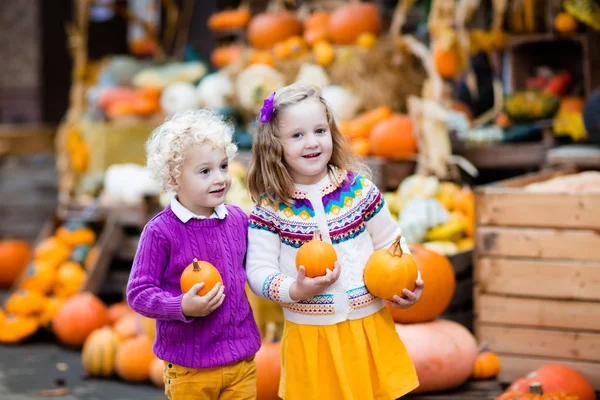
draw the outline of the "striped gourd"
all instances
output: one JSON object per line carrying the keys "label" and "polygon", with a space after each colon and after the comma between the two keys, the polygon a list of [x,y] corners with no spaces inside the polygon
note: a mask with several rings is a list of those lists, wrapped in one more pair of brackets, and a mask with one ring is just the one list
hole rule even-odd
{"label": "striped gourd", "polygon": [[94,331],[85,341],[82,351],[82,363],[84,368],[90,376],[96,376],[109,377],[114,373],[116,353],[120,342],[118,337],[108,326]]}

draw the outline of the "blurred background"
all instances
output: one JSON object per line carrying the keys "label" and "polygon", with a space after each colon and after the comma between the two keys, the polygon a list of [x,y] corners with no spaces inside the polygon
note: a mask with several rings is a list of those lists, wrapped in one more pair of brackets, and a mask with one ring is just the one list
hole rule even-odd
{"label": "blurred background", "polygon": [[[233,122],[240,151],[231,169],[234,180],[226,200],[250,212],[252,205],[245,182],[257,117],[264,98],[280,87],[300,80],[320,87],[352,152],[362,157],[410,245],[428,286],[418,306],[392,315],[417,367],[422,387],[411,398],[493,399],[515,390],[528,391],[531,381],[518,380],[533,371],[546,392],[563,391],[593,400],[600,387],[600,118],[600,0],[250,0],[246,1],[188,0],[3,0],[0,5],[0,355],[0,399],[55,397],[69,399],[109,399],[162,398],[162,365],[151,352],[155,322],[133,313],[124,302],[123,294],[143,224],[168,204],[172,194],[160,193],[146,170],[144,144],[152,130],[171,112],[209,107]],[[280,306],[248,293],[265,342],[258,357],[259,399],[277,399],[278,342],[283,322]]]}

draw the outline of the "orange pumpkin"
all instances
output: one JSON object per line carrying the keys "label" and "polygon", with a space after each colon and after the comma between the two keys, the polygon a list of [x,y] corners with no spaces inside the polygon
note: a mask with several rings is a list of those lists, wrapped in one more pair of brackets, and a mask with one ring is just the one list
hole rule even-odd
{"label": "orange pumpkin", "polygon": [[486,379],[493,378],[497,376],[500,370],[501,365],[499,357],[493,352],[489,351],[483,351],[477,355],[471,376],[476,379]]}
{"label": "orange pumpkin", "polygon": [[364,2],[353,2],[336,8],[330,15],[327,26],[330,39],[336,44],[345,45],[353,44],[360,35],[365,32],[370,32],[376,35],[380,33],[381,27],[378,8],[375,4]]}
{"label": "orange pumpkin", "polygon": [[64,298],[67,298],[79,292],[85,283],[87,276],[86,272],[80,264],[73,262],[65,262],[59,269],[53,287],[53,291],[56,296]]}
{"label": "orange pumpkin", "polygon": [[279,42],[283,41],[290,37],[300,35],[302,30],[302,26],[294,13],[285,11],[279,12],[268,12],[259,14],[252,18],[248,26],[247,35],[249,42],[254,48],[262,50],[270,49],[274,45]]}
{"label": "orange pumpkin", "polygon": [[360,115],[348,122],[347,136],[352,139],[357,138],[369,138],[369,137],[374,126],[392,116],[392,110],[386,106],[381,106],[360,114]]}
{"label": "orange pumpkin", "polygon": [[242,54],[242,49],[239,45],[233,44],[221,46],[214,49],[211,54],[210,59],[214,67],[219,68],[223,67],[227,65],[236,63],[241,60]]}
{"label": "orange pumpkin", "polygon": [[106,327],[93,331],[86,340],[83,347],[81,357],[83,367],[90,376],[109,377],[114,373],[116,356],[120,343],[115,333],[110,328]]}
{"label": "orange pumpkin", "polygon": [[32,253],[31,248],[27,242],[20,240],[12,239],[14,240],[0,240],[0,287],[9,287],[22,273],[28,263]]}
{"label": "orange pumpkin", "polygon": [[362,157],[365,157],[369,155],[370,151],[370,141],[367,139],[355,139],[350,142],[350,146],[353,152],[358,155]]}
{"label": "orange pumpkin", "polygon": [[321,40],[328,40],[328,28],[327,28],[329,17],[329,13],[324,11],[316,11],[304,20],[304,30],[303,37],[306,43],[311,46],[315,43]]}
{"label": "orange pumpkin", "polygon": [[152,351],[152,343],[149,338],[144,335],[140,335],[121,344],[117,351],[115,365],[115,369],[118,376],[125,380],[135,382],[142,382],[148,380],[149,376],[150,365],[155,357]]}
{"label": "orange pumpkin", "polygon": [[417,149],[417,143],[413,133],[413,126],[412,121],[408,116],[398,114],[376,124],[373,128],[370,134],[371,150],[372,155],[389,159],[397,159],[415,154]]}
{"label": "orange pumpkin", "polygon": [[42,312],[39,318],[40,325],[46,327],[49,325],[64,304],[65,300],[54,296],[49,297],[45,298]]}
{"label": "orange pumpkin", "polygon": [[405,288],[413,292],[415,287],[415,283],[418,277],[418,269],[414,260],[408,253],[404,253],[401,247],[401,236],[399,235],[395,241],[388,249],[380,249],[375,251],[369,258],[365,266],[364,273],[364,279],[366,287],[374,296],[390,300],[396,295],[403,297],[402,290]]}
{"label": "orange pumpkin", "polygon": [[460,58],[456,51],[452,48],[447,49],[442,47],[437,47],[433,52],[433,59],[434,65],[436,69],[442,78],[447,79],[452,79],[456,77],[460,72]]}
{"label": "orange pumpkin", "polygon": [[273,55],[269,52],[265,51],[253,51],[251,54],[249,61],[249,64],[264,64],[269,66],[273,66],[275,62],[274,59]]}
{"label": "orange pumpkin", "polygon": [[453,297],[456,285],[454,270],[448,258],[436,252],[427,249],[421,245],[417,244],[410,244],[411,254],[419,269],[424,285],[422,296],[418,302],[409,308],[405,309],[399,309],[388,306],[395,321],[401,323],[411,323],[432,321],[445,311]]}
{"label": "orange pumpkin", "polygon": [[25,316],[29,317],[33,316],[37,316],[43,311],[45,299],[43,295],[34,291],[19,289],[11,294],[8,298],[5,305],[5,309],[8,314],[12,314],[20,316]]}
{"label": "orange pumpkin", "polygon": [[207,22],[208,28],[212,31],[219,31],[233,29],[240,29],[245,27],[251,19],[251,14],[249,10],[241,8],[242,9],[228,10],[218,12],[210,16]]}
{"label": "orange pumpkin", "polygon": [[200,296],[203,296],[207,293],[218,283],[224,283],[219,272],[211,263],[203,261],[198,261],[195,257],[193,262],[185,268],[180,279],[180,285],[182,293],[186,293],[197,283],[204,282],[205,286],[196,293]]}
{"label": "orange pumpkin", "polygon": [[515,391],[505,392],[495,400],[580,400],[580,398],[573,394],[562,391],[558,392],[546,393],[543,391],[542,386],[539,382],[533,382],[529,384],[529,388],[527,392]]}
{"label": "orange pumpkin", "polygon": [[31,317],[12,315],[6,315],[0,327],[0,343],[12,344],[20,342],[30,337],[37,332],[39,325],[37,318]]}
{"label": "orange pumpkin", "polygon": [[117,321],[113,327],[113,330],[121,342],[124,342],[135,337],[139,335],[138,329],[138,325],[135,313],[129,313]]}
{"label": "orange pumpkin", "polygon": [[56,269],[55,266],[47,262],[41,261],[35,261],[28,265],[24,273],[23,279],[19,282],[19,288],[34,291],[43,294],[49,293],[54,284],[55,280]]}
{"label": "orange pumpkin", "polygon": [[281,370],[280,351],[280,342],[274,342],[275,325],[272,322],[267,325],[267,332],[259,350],[255,355],[256,369],[257,399],[272,400],[279,399],[278,390]]}
{"label": "orange pumpkin", "polygon": [[96,239],[96,235],[94,231],[88,227],[86,223],[81,221],[68,221],[56,230],[56,237],[65,243],[70,246],[87,245],[92,245]]}
{"label": "orange pumpkin", "polygon": [[418,393],[442,391],[452,389],[460,386],[466,382],[470,376],[477,353],[477,343],[471,332],[456,322],[441,319],[430,322],[404,325],[396,323],[396,330],[405,346],[415,367],[419,381],[419,387],[413,392]]}
{"label": "orange pumpkin", "polygon": [[322,66],[326,66],[330,64],[334,60],[335,56],[335,51],[331,45],[331,44],[323,40],[315,42],[312,49],[313,56],[316,62]]}
{"label": "orange pumpkin", "polygon": [[133,312],[125,302],[119,302],[112,305],[108,307],[108,311],[109,323],[112,326],[119,320],[126,315]]}
{"label": "orange pumpkin", "polygon": [[334,264],[337,260],[337,255],[333,246],[329,243],[322,241],[319,229],[314,231],[312,240],[308,241],[301,246],[297,252],[295,263],[298,271],[300,266],[304,266],[306,272],[306,276],[311,278],[326,275],[327,269],[334,270]]}
{"label": "orange pumpkin", "polygon": [[57,268],[61,264],[69,258],[71,251],[71,247],[59,239],[55,236],[50,236],[37,245],[34,250],[34,259],[36,260],[45,261]]}
{"label": "orange pumpkin", "polygon": [[526,392],[532,382],[539,382],[545,392],[558,392],[562,391],[572,393],[578,396],[580,400],[594,400],[596,399],[593,387],[590,383],[580,372],[565,366],[558,364],[547,364],[532,372],[525,378],[519,379],[511,384],[506,392]]}
{"label": "orange pumpkin", "polygon": [[60,342],[66,345],[74,347],[78,347],[82,346],[89,335],[95,330],[109,324],[107,307],[95,295],[86,292],[84,293],[76,294],[65,302],[53,320],[52,324],[54,334]]}
{"label": "orange pumpkin", "polygon": [[165,366],[163,361],[157,358],[156,358],[150,363],[149,376],[150,380],[156,387],[163,388],[164,386],[164,374]]}

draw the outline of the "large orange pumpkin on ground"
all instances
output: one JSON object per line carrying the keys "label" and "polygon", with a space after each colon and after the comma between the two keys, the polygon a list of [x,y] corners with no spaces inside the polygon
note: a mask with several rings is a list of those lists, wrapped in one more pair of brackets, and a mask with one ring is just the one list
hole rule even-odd
{"label": "large orange pumpkin on ground", "polygon": [[218,283],[223,283],[222,277],[217,269],[211,263],[203,261],[198,261],[195,257],[192,264],[188,265],[183,272],[180,279],[180,285],[182,293],[186,293],[197,283],[204,282],[204,286],[196,293],[200,296],[203,296],[207,293]]}
{"label": "large orange pumpkin on ground", "polygon": [[108,312],[110,325],[113,325],[125,315],[133,312],[125,302],[119,302],[115,303],[108,307]]}
{"label": "large orange pumpkin on ground", "polygon": [[416,281],[418,277],[418,270],[417,265],[413,258],[408,253],[404,253],[401,247],[401,236],[399,235],[395,242],[389,248],[377,250],[369,257],[364,270],[364,278],[365,284],[370,293],[377,297],[390,300],[396,295],[403,297],[402,290],[405,288],[411,291],[414,291]]}
{"label": "large orange pumpkin on ground", "polygon": [[135,382],[140,382],[148,380],[151,364],[155,358],[155,356],[152,351],[152,341],[144,335],[140,335],[121,344],[117,352],[115,365],[115,369],[118,375],[125,380]]}
{"label": "large orange pumpkin on ground", "polygon": [[373,128],[369,137],[371,145],[370,151],[372,155],[389,159],[396,159],[413,155],[417,149],[417,142],[413,134],[413,127],[412,120],[406,115],[397,114],[376,124]]}
{"label": "large orange pumpkin on ground", "polygon": [[280,342],[273,342],[275,327],[274,323],[267,324],[267,332],[260,349],[255,355],[255,359],[257,371],[257,400],[278,400],[278,390],[281,371],[280,352]]}
{"label": "large orange pumpkin on ground", "polygon": [[0,243],[0,287],[9,287],[21,274],[26,267],[30,259],[32,253],[31,248],[27,242],[20,240],[2,240]]}
{"label": "large orange pumpkin on ground", "polygon": [[431,321],[445,311],[453,297],[456,285],[454,270],[448,258],[436,252],[429,250],[418,244],[411,244],[410,246],[412,256],[416,262],[422,278],[424,285],[422,296],[418,302],[412,306],[406,309],[399,309],[389,306],[388,307],[395,321],[402,323],[413,323]]}
{"label": "large orange pumpkin on ground", "polygon": [[86,292],[74,295],[65,302],[55,317],[52,323],[54,333],[60,342],[66,345],[76,347],[82,346],[89,335],[95,330],[103,327],[109,323],[107,307],[95,295]]}
{"label": "large orange pumpkin on ground", "polygon": [[588,380],[579,372],[571,368],[558,364],[547,364],[532,372],[524,378],[519,379],[511,384],[506,392],[515,391],[527,392],[530,384],[534,382],[540,382],[545,393],[562,391],[572,393],[578,396],[580,400],[595,400],[596,398],[593,388]]}
{"label": "large orange pumpkin on ground", "polygon": [[472,334],[464,327],[456,322],[445,320],[436,320],[431,322],[406,325],[396,324],[396,329],[408,352],[416,370],[420,385],[414,392],[420,393],[440,391],[455,388],[466,382],[471,374],[476,356],[478,351],[476,341]]}
{"label": "large orange pumpkin on ground", "polygon": [[335,250],[332,245],[321,240],[320,230],[315,230],[312,239],[301,246],[296,255],[296,267],[298,270],[300,266],[304,266],[306,272],[306,276],[311,278],[325,275],[327,269],[334,270],[334,264],[337,260],[337,256]]}
{"label": "large orange pumpkin on ground", "polygon": [[348,45],[353,44],[362,33],[370,32],[376,35],[380,33],[381,27],[378,8],[375,4],[366,2],[352,2],[349,4],[343,5],[337,8],[330,14],[327,25],[329,37],[334,43],[342,45]]}
{"label": "large orange pumpkin on ground", "polygon": [[259,14],[252,18],[248,26],[247,32],[248,40],[253,47],[260,50],[270,49],[275,44],[291,37],[300,35],[302,30],[302,26],[300,22],[296,17],[294,13],[286,11],[280,12],[268,12]]}
{"label": "large orange pumpkin on ground", "polygon": [[110,377],[114,372],[116,354],[120,344],[119,340],[115,333],[108,327],[104,327],[96,330],[89,335],[84,344],[81,357],[83,367],[90,376],[95,376]]}

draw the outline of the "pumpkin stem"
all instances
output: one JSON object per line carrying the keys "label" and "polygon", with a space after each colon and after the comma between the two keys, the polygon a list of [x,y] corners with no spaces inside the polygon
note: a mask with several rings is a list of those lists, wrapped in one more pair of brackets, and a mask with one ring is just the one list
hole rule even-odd
{"label": "pumpkin stem", "polygon": [[312,240],[321,241],[322,241],[322,237],[319,229],[316,229],[314,232]]}
{"label": "pumpkin stem", "polygon": [[194,258],[193,263],[193,268],[194,272],[199,272],[201,269],[197,258]]}
{"label": "pumpkin stem", "polygon": [[531,382],[529,386],[530,393],[535,394],[543,395],[543,392],[541,383],[537,382]]}
{"label": "pumpkin stem", "polygon": [[389,253],[393,256],[400,257],[403,255],[403,251],[401,247],[401,235],[398,235],[397,239],[392,244],[388,249]]}

